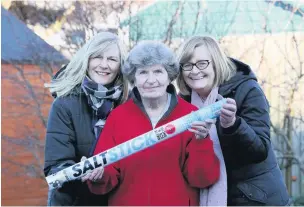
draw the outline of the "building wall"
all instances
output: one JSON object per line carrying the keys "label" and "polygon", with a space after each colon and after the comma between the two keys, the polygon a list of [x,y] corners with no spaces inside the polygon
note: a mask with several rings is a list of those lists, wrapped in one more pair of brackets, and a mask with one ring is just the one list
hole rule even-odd
{"label": "building wall", "polygon": [[43,173],[44,145],[45,127],[46,119],[48,115],[48,111],[53,98],[49,94],[48,90],[43,88],[43,83],[48,82],[51,77],[39,67],[34,65],[25,65],[19,66],[15,65],[2,64],[1,70],[2,76],[1,78],[2,82],[1,86],[2,92],[1,100],[2,104],[1,145],[2,155],[1,159],[2,163],[1,189],[2,193],[1,199],[3,205],[46,205],[47,193],[48,188]]}

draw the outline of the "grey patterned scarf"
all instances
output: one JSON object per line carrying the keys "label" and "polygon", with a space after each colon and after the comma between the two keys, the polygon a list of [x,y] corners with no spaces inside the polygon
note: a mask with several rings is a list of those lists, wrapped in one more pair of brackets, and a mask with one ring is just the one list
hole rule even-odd
{"label": "grey patterned scarf", "polygon": [[92,108],[93,109],[98,120],[95,124],[94,129],[95,135],[97,138],[102,128],[104,127],[106,119],[109,114],[114,107],[116,101],[116,103],[117,103],[121,97],[122,93],[122,84],[117,86],[115,86],[109,89],[102,85],[96,83],[87,76],[86,76],[82,82],[81,87],[86,95],[88,99],[88,103]]}

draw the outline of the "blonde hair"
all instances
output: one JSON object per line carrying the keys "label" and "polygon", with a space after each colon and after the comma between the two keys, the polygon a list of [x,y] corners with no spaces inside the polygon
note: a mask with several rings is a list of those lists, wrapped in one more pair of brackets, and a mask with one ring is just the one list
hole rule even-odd
{"label": "blonde hair", "polygon": [[45,87],[49,89],[51,93],[56,93],[57,97],[65,96],[70,94],[77,85],[81,84],[86,74],[88,67],[90,57],[99,56],[109,45],[115,44],[118,46],[120,54],[120,73],[117,75],[119,76],[115,83],[115,85],[123,84],[123,94],[122,103],[126,100],[128,96],[128,83],[126,79],[121,72],[121,68],[124,63],[124,60],[126,56],[126,52],[124,46],[120,41],[117,35],[109,32],[100,32],[92,38],[83,46],[77,52],[73,57],[65,69],[54,79],[49,83],[44,84]]}
{"label": "blonde hair", "polygon": [[[212,63],[215,74],[215,78],[213,87],[219,86],[219,85],[228,80],[236,73],[236,67],[234,63],[227,57],[220,47],[218,43],[214,38],[206,36],[194,36],[189,39],[179,48],[178,57],[178,61],[180,65],[189,61],[193,55],[194,49],[200,46],[204,45],[207,49],[211,55]],[[191,89],[186,83],[183,76],[181,66],[180,68],[180,72],[177,79],[177,85],[180,90],[180,93],[184,95],[190,95]]]}

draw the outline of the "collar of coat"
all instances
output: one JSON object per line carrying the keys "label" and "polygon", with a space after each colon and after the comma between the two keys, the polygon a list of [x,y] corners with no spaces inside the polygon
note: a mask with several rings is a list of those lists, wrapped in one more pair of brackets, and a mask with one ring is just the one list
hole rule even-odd
{"label": "collar of coat", "polygon": [[[170,114],[176,106],[178,104],[178,100],[177,95],[175,88],[173,84],[170,84],[167,88],[167,92],[172,95],[171,96],[170,104],[168,109],[164,114],[160,120],[161,120],[169,116]],[[132,88],[131,97],[136,105],[140,108],[142,112],[144,112],[146,116],[150,119],[144,107],[142,102],[141,97],[137,88],[137,87]]]}

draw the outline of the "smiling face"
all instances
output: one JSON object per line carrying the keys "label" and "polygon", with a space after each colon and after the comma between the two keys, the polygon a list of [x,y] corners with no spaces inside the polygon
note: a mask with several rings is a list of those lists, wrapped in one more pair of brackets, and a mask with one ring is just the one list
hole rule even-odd
{"label": "smiling face", "polygon": [[204,69],[200,70],[195,66],[192,67],[194,68],[190,71],[186,71],[182,70],[182,74],[185,81],[188,86],[202,96],[203,96],[207,97],[211,91],[213,86],[215,77],[215,73],[213,68],[213,64],[211,56],[207,48],[203,45],[196,47],[193,52],[192,56],[190,60],[183,64],[192,63],[192,64],[205,60],[211,61],[209,65]]}
{"label": "smiling face", "polygon": [[100,55],[95,57],[91,57],[89,60],[88,75],[93,81],[99,84],[105,85],[111,83],[116,77],[119,72],[120,68],[120,56],[118,47],[116,44],[112,44],[105,48],[105,49]]}
{"label": "smiling face", "polygon": [[149,66],[141,68],[138,68],[135,73],[135,81],[134,83],[138,90],[142,98],[151,99],[157,99],[162,97],[166,95],[166,91],[167,87],[170,83],[169,77],[167,72],[165,68],[161,65],[152,65],[154,66]]}

